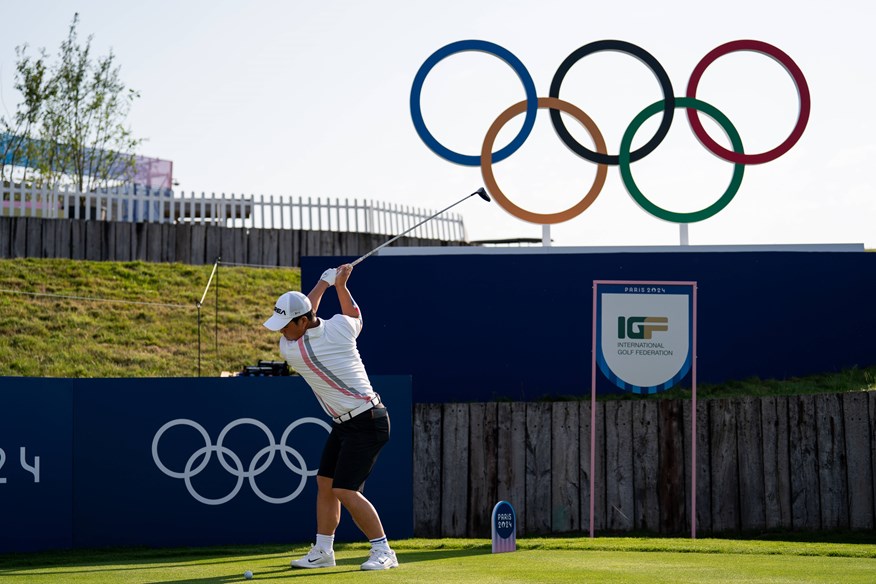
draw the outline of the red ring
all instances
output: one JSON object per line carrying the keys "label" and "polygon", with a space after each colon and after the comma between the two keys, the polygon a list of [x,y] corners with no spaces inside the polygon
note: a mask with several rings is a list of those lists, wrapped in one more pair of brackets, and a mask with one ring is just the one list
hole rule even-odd
{"label": "red ring", "polygon": [[802,135],[808,122],[810,111],[810,95],[808,85],[802,72],[795,62],[785,53],[776,47],[765,42],[753,40],[737,40],[720,45],[707,54],[697,65],[692,72],[687,89],[687,97],[696,99],[696,90],[701,77],[707,67],[718,58],[729,53],[743,50],[759,52],[771,57],[784,67],[792,78],[797,88],[800,100],[800,108],[797,122],[787,139],[774,149],[765,152],[753,154],[737,153],[721,146],[708,135],[699,119],[697,110],[691,108],[687,109],[688,118],[693,131],[704,146],[714,154],[727,161],[739,164],[760,164],[774,160],[784,154],[793,147]]}

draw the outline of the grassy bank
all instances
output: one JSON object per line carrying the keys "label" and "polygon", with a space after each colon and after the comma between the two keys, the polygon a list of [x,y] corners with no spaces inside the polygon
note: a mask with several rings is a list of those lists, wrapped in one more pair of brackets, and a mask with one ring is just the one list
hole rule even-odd
{"label": "grassy bank", "polygon": [[[96,262],[44,259],[0,260],[0,376],[83,377],[180,377],[197,375],[198,324],[196,302],[202,297],[213,267],[135,262]],[[287,290],[301,290],[300,269],[266,269],[222,266],[219,273],[218,353],[214,337],[217,329],[215,283],[206,296],[201,311],[202,375],[217,376],[222,371],[238,371],[261,360],[278,360],[277,335],[260,326],[277,296]],[[742,395],[791,395],[876,389],[876,366],[793,379],[775,380],[748,379],[715,386],[701,385],[698,390],[700,397],[728,397]],[[680,388],[658,395],[662,398],[689,398],[689,390]]]}
{"label": "grassy bank", "polygon": [[[0,261],[0,353],[0,376],[94,377],[195,376],[198,359],[198,323],[196,303],[202,297],[213,267],[175,264],[92,262],[87,261],[18,259]],[[261,359],[277,359],[277,336],[261,326],[275,298],[284,291],[300,289],[300,270],[221,267],[219,276],[218,353],[215,346],[216,298],[212,287],[201,309],[202,374],[216,376],[223,370],[236,371]]]}

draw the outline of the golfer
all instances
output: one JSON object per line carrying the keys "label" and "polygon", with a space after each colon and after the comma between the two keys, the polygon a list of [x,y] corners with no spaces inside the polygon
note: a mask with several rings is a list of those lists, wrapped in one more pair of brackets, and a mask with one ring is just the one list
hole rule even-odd
{"label": "golfer", "polygon": [[[335,566],[333,543],[342,505],[347,509],[356,524],[371,542],[370,558],[361,565],[362,570],[379,570],[398,567],[398,560],[389,545],[377,512],[373,506],[362,494],[364,484],[372,469],[380,451],[389,439],[390,423],[387,410],[372,387],[357,348],[356,339],[363,326],[362,315],[346,286],[354,266],[347,264],[326,271],[308,295],[293,291],[283,294],[276,302],[273,315],[264,324],[269,330],[281,332],[280,354],[307,381],[325,412],[333,418],[334,424],[323,451],[317,476],[317,541],[306,556],[291,562],[292,568],[318,568]],[[342,312],[327,320],[317,318],[316,313],[324,292],[335,285]]]}

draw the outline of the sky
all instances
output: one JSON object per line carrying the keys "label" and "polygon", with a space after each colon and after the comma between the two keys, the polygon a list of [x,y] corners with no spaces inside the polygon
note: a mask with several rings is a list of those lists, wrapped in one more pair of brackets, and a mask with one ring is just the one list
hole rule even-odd
{"label": "sky", "polygon": [[[772,44],[788,54],[804,73],[811,95],[811,116],[800,141],[784,155],[768,163],[746,166],[738,193],[722,212],[688,227],[691,245],[862,243],[876,249],[876,180],[871,176],[876,147],[876,68],[872,63],[876,42],[871,31],[876,4],[862,1],[742,0],[733,3],[553,0],[331,1],[227,1],[1,0],[5,25],[0,40],[0,114],[11,116],[21,98],[14,89],[15,47],[26,43],[55,55],[75,12],[80,14],[80,38],[92,34],[95,54],[115,53],[126,85],[141,92],[128,117],[132,131],[144,141],[138,154],[172,160],[179,191],[365,199],[439,210],[484,185],[480,167],[454,164],[432,152],[414,130],[409,103],[413,79],[426,58],[449,43],[473,38],[499,44],[519,59],[532,77],[538,96],[546,98],[556,69],[577,47],[612,38],[635,44],[653,55],[670,76],[675,96],[684,96],[692,70],[709,51],[731,40],[753,39]],[[441,60],[424,80],[420,104],[427,127],[441,144],[463,154],[479,155],[486,131],[502,111],[526,97],[521,81],[509,64],[484,52],[462,52]],[[799,101],[796,85],[782,66],[763,54],[746,51],[723,55],[705,70],[696,95],[725,114],[739,132],[746,152],[768,151],[784,141],[798,121]],[[539,110],[533,131],[518,151],[492,167],[503,193],[518,206],[537,213],[555,213],[573,206],[589,191],[597,166],[573,154],[557,137],[546,110]],[[665,140],[648,156],[630,166],[638,188],[656,205],[677,212],[693,212],[716,202],[729,186],[734,165],[711,154],[697,140],[680,108]],[[617,153],[623,133],[640,110],[664,97],[655,77],[641,61],[620,52],[598,52],[582,59],[567,73],[559,97],[588,113],[602,133],[610,153]],[[632,199],[616,166],[609,166],[604,188],[591,206],[576,218],[550,227],[555,246],[678,245],[679,226],[649,214]],[[468,239],[542,238],[542,228],[474,197],[453,208],[464,218]],[[498,134],[496,150],[509,143],[521,128],[523,115],[511,119]],[[651,139],[660,115],[645,121],[632,141],[634,149]],[[571,133],[586,147],[592,144],[585,129],[567,120]],[[712,138],[729,145],[719,126],[702,116]]]}

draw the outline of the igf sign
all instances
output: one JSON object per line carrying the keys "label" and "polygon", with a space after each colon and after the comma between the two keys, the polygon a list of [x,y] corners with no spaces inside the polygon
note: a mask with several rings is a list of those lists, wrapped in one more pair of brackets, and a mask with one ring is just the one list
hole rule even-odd
{"label": "igf sign", "polygon": [[690,483],[691,537],[696,538],[697,384],[696,348],[697,344],[697,282],[659,281],[594,281],[593,285],[593,316],[591,378],[590,461],[590,538],[594,537],[594,509],[596,445],[596,419],[597,368],[617,388],[639,394],[651,394],[667,390],[682,381],[690,371],[691,378]]}
{"label": "igf sign", "polygon": [[667,390],[677,384],[690,372],[694,358],[695,310],[695,282],[613,282],[595,281],[594,286],[594,340],[595,358],[598,368],[609,381],[620,389],[641,394],[649,394]]}

